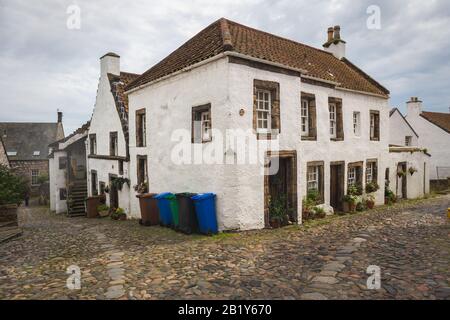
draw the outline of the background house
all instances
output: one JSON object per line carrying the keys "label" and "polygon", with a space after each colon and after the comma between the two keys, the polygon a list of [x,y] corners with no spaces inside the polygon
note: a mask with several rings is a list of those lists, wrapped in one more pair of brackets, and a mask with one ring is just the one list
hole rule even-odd
{"label": "background house", "polygon": [[420,137],[418,141],[418,146],[422,148],[426,148],[429,154],[431,154],[430,163],[430,180],[446,180],[450,175],[450,113],[446,113],[428,112],[423,110],[422,103],[417,97],[412,97],[407,103],[407,113],[405,117]]}
{"label": "background house", "polygon": [[[358,185],[362,190],[368,182],[376,182],[381,186],[385,185],[383,173],[389,164],[389,110],[388,106],[389,92],[348,60],[345,56],[345,42],[341,39],[339,26],[329,29],[324,51],[241,25],[225,19],[221,19],[209,26],[127,86],[130,109],[130,177],[133,185],[148,179],[150,192],[213,192],[217,194],[217,211],[220,229],[258,229],[268,225],[269,202],[281,194],[286,194],[285,205],[292,221],[302,223],[302,200],[309,190],[318,190],[323,205],[341,210],[343,197],[349,185]],[[222,139],[227,129],[250,130],[251,134],[245,142],[246,151],[252,145],[261,145],[267,161],[277,160],[281,168],[275,176],[264,175],[264,165],[247,163],[239,164],[236,159],[237,147],[224,143],[223,148],[217,151],[218,157],[230,157],[233,165],[209,164],[204,162],[174,163],[172,153],[180,142],[173,134],[180,130],[189,134],[188,152],[206,152],[213,142]],[[132,189],[130,197],[132,215],[139,215],[138,202]],[[374,194],[377,205],[383,203],[385,191],[381,188]],[[141,114],[146,114],[148,119],[144,128],[136,126]],[[140,141],[144,133],[147,142],[144,146]],[[276,140],[280,148],[270,145]]]}
{"label": "background house", "polygon": [[10,166],[8,156],[6,152],[6,148],[5,147],[2,139],[0,135],[0,165],[3,165],[9,168]]}
{"label": "background house", "polygon": [[20,123],[6,122],[0,123],[0,133],[5,146],[11,167],[16,173],[22,176],[30,183],[32,195],[37,195],[39,192],[39,176],[49,176],[48,158],[49,152],[49,144],[57,140],[64,138],[64,133],[62,121],[62,112],[58,112],[57,122],[51,123]]}
{"label": "background house", "polygon": [[58,214],[61,213],[66,213],[71,216],[81,215],[85,215],[85,200],[87,196],[87,166],[86,150],[89,122],[88,122],[68,136],[51,144],[50,145],[51,152],[49,156],[50,198],[50,209]]}
{"label": "background house", "polygon": [[417,147],[419,144],[418,140],[419,136],[411,125],[397,108],[393,108],[390,112],[389,116],[390,134],[389,144],[393,146],[400,146],[413,147],[411,146]]}
{"label": "background house", "polygon": [[106,201],[109,206],[117,208],[121,206],[129,215],[129,185],[124,183],[121,190],[112,182],[118,179],[128,179],[129,173],[128,124],[128,99],[124,92],[123,88],[139,76],[134,74],[120,71],[120,56],[114,53],[106,53],[100,60],[100,76],[96,100],[88,134],[87,156],[88,182],[89,195],[106,194]]}

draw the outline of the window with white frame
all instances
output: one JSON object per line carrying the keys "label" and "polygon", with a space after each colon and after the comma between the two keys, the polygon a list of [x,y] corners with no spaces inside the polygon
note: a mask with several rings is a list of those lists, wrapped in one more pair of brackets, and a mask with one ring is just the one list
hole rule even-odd
{"label": "window with white frame", "polygon": [[371,113],[370,120],[370,137],[373,138],[375,134],[375,118]]}
{"label": "window with white frame", "polygon": [[301,134],[304,135],[308,135],[309,131],[308,123],[309,121],[309,111],[308,113],[309,107],[309,101],[305,99],[304,98],[301,102]]}
{"label": "window with white frame", "polygon": [[208,142],[212,141],[212,131],[211,108],[211,104],[199,106],[192,108],[192,143],[201,143]]}
{"label": "window with white frame", "polygon": [[376,161],[367,161],[366,168],[366,183],[376,182],[377,178],[377,170],[378,170]]}
{"label": "window with white frame", "polygon": [[348,185],[356,185],[357,180],[356,173],[356,167],[349,167],[348,170]]}
{"label": "window with white frame", "polygon": [[412,144],[412,136],[406,136],[405,139],[405,146],[411,146]]}
{"label": "window with white frame", "polygon": [[315,190],[319,191],[319,166],[309,166],[307,172],[307,191],[310,191]]}
{"label": "window with white frame", "polygon": [[332,138],[336,138],[336,132],[337,128],[336,123],[336,104],[334,103],[329,103],[329,111],[330,129],[330,135]]}
{"label": "window with white frame", "polygon": [[368,162],[366,166],[366,183],[371,183],[373,180],[374,167],[375,163],[372,162]]}
{"label": "window with white frame", "polygon": [[353,129],[355,136],[360,136],[361,129],[360,127],[361,123],[360,118],[360,112],[353,112]]}
{"label": "window with white frame", "polygon": [[210,141],[211,139],[211,123],[210,110],[202,112],[201,113],[201,119],[202,137],[202,141]]}
{"label": "window with white frame", "polygon": [[39,177],[39,170],[37,169],[32,169],[31,172],[31,184],[34,185],[38,185],[39,183],[38,179]]}
{"label": "window with white frame", "polygon": [[257,131],[264,132],[268,132],[271,128],[271,92],[267,90],[256,90],[256,100],[257,122]]}

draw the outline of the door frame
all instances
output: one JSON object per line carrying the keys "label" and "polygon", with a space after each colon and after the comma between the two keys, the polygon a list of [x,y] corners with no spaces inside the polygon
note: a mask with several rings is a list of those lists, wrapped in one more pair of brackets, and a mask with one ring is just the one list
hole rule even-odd
{"label": "door frame", "polygon": [[286,159],[290,159],[289,163],[290,167],[291,176],[287,184],[289,192],[288,193],[288,197],[289,201],[292,205],[294,211],[293,213],[294,221],[298,223],[298,201],[297,178],[298,174],[297,167],[297,150],[284,150],[282,151],[267,151],[266,155],[264,181],[264,223],[266,228],[270,227],[269,214],[270,185],[268,172],[268,167],[270,163],[270,159],[276,157]]}
{"label": "door frame", "polygon": [[[114,174],[109,174],[109,183],[110,187],[109,202],[111,208],[112,206],[111,199],[113,191],[112,182],[112,180],[118,178],[118,176]],[[117,203],[117,207],[116,209],[120,207],[119,198],[119,189],[118,191],[115,187],[114,189],[116,190],[117,194],[117,198],[115,199]]]}
{"label": "door frame", "polygon": [[[333,184],[331,183],[332,175],[332,167],[335,166],[340,166],[342,171],[342,177],[340,183],[338,180],[338,186],[341,190],[342,196],[346,195],[345,194],[345,189],[346,169],[346,165],[345,161],[331,161],[330,164],[330,201],[329,199],[330,206],[333,206],[331,202],[332,202],[332,192]],[[338,208],[332,207],[336,211],[343,210],[343,199],[341,199],[340,202],[340,207]]]}

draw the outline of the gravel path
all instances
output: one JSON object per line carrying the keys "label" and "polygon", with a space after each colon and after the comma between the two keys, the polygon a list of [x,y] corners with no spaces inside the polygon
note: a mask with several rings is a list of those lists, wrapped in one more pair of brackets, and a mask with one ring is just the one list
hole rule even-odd
{"label": "gravel path", "polygon": [[[446,210],[450,205],[450,195],[439,198],[408,202],[363,213],[311,222],[303,226],[292,226],[279,230],[266,230],[233,234],[223,234],[215,237],[187,236],[159,227],[140,227],[136,221],[121,222],[104,219],[69,218],[50,214],[45,207],[20,208],[20,223],[24,230],[23,236],[0,245],[0,299],[450,299],[450,221],[446,216]],[[77,265],[81,271],[81,290],[70,290],[66,287],[67,267]],[[369,290],[366,283],[369,276],[366,271],[369,266],[376,266],[380,268],[381,285],[379,289]]]}

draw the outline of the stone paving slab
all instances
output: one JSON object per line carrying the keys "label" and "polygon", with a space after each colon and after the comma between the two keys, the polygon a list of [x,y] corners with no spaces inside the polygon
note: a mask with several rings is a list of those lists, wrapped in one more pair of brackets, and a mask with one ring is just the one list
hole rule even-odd
{"label": "stone paving slab", "polygon": [[[395,207],[378,209],[369,212],[330,219],[326,224],[312,222],[300,227],[293,226],[278,230],[266,230],[208,237],[183,235],[161,227],[142,227],[135,221],[122,222],[105,219],[68,218],[51,214],[44,208],[20,208],[19,219],[24,232],[21,237],[0,245],[0,299],[303,299],[314,300],[337,299],[450,299],[450,225],[445,213],[450,201],[449,195],[439,198],[418,202],[399,204]],[[67,268],[72,265],[79,266],[81,271],[81,290],[69,290],[66,286]],[[381,268],[381,289],[367,290],[367,268],[371,264]]]}

